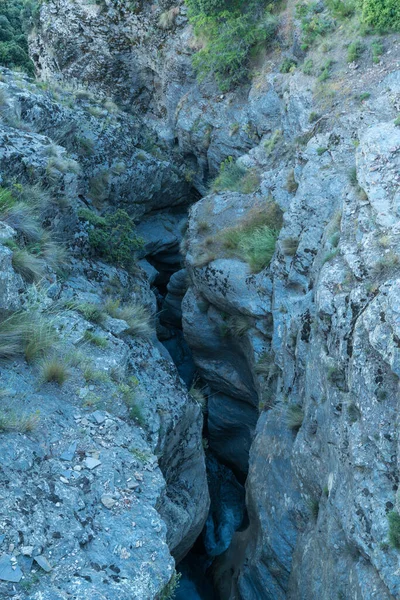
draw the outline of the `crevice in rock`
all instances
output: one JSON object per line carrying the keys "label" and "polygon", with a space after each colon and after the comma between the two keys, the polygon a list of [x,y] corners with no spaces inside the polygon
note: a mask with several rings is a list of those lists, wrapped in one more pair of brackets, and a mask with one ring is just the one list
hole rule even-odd
{"label": "crevice in rock", "polygon": [[[157,305],[157,338],[170,355],[189,391],[195,388],[204,399],[204,415],[203,440],[206,451],[206,462],[211,503],[210,510],[205,526],[190,551],[176,566],[181,575],[180,584],[175,596],[176,600],[219,600],[226,596],[221,596],[220,587],[214,584],[219,577],[221,558],[229,549],[233,536],[248,528],[248,519],[245,501],[245,485],[251,439],[249,434],[246,456],[240,465],[234,460],[235,446],[235,426],[240,428],[240,412],[230,415],[226,426],[233,431],[232,461],[226,458],[227,452],[213,451],[209,446],[216,450],[227,432],[220,432],[211,413],[228,410],[231,398],[214,390],[203,380],[194,362],[191,350],[183,335],[181,303],[191,283],[180,250],[187,224],[187,215],[180,210],[156,213],[147,216],[138,228],[140,233],[145,234],[147,253],[145,260],[152,271],[150,278]],[[224,585],[230,588],[229,574],[224,570]],[[257,413],[254,409],[254,418],[250,417],[256,426]],[[251,412],[252,408],[249,404],[240,403]],[[232,570],[231,577],[236,574]]]}

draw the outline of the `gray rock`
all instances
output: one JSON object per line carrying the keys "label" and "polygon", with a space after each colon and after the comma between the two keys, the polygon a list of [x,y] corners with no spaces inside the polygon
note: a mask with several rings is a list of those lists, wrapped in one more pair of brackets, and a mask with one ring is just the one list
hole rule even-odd
{"label": "gray rock", "polygon": [[0,557],[0,580],[8,582],[17,583],[22,579],[23,574],[15,559],[10,555],[5,554]]}

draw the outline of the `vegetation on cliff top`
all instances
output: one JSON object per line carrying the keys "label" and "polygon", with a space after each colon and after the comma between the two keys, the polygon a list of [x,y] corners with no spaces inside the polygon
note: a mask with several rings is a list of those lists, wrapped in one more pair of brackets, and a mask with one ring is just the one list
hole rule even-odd
{"label": "vegetation on cliff top", "polygon": [[30,75],[34,75],[34,66],[28,54],[27,29],[37,13],[38,9],[38,3],[28,0],[3,0],[0,4],[0,64],[12,69],[19,68],[25,71]]}
{"label": "vegetation on cliff top", "polygon": [[254,0],[247,2],[240,0],[186,0],[189,10],[189,18],[194,27],[195,35],[204,42],[203,47],[194,55],[193,64],[200,81],[212,73],[222,91],[227,91],[235,85],[245,80],[249,73],[248,63],[251,55],[257,47],[271,43],[275,33],[277,22],[266,3]]}

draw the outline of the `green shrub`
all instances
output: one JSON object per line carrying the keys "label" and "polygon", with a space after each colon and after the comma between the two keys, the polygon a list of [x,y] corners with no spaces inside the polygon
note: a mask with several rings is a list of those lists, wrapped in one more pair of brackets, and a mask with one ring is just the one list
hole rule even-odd
{"label": "green shrub", "polygon": [[174,600],[176,592],[179,586],[179,581],[181,577],[181,574],[174,571],[174,572],[170,580],[167,584],[163,589],[160,596],[159,600]]}
{"label": "green shrub", "polygon": [[304,3],[299,2],[296,6],[296,17],[301,20],[302,38],[301,49],[305,51],[318,39],[319,39],[332,29],[334,25],[333,21],[325,15],[320,13],[318,2]]}
{"label": "green shrub", "polygon": [[389,523],[389,541],[391,546],[396,549],[400,550],[400,514],[396,511],[391,511],[387,515]]}
{"label": "green shrub", "polygon": [[22,69],[30,75],[34,75],[34,66],[29,56],[28,52],[27,29],[38,9],[38,3],[24,0],[3,0],[0,4],[0,64],[12,69],[18,68]]}
{"label": "green shrub", "polygon": [[280,68],[280,72],[283,73],[288,73],[293,71],[296,67],[296,61],[292,59],[288,58],[285,58],[281,64]]}
{"label": "green shrub", "polygon": [[138,250],[143,247],[143,240],[136,235],[134,222],[125,211],[120,209],[115,212],[102,217],[87,209],[82,209],[79,213],[80,218],[89,222],[91,226],[89,230],[89,242],[98,255],[110,262],[115,263],[125,268],[130,268],[135,264],[136,256]]}
{"label": "green shrub", "polygon": [[309,75],[313,75],[314,69],[314,64],[312,59],[308,59],[303,63],[303,67],[302,69],[304,74]]}
{"label": "green shrub", "polygon": [[364,22],[375,30],[380,31],[387,31],[389,30],[400,31],[400,3],[396,0],[359,0],[362,13],[362,18]]}
{"label": "green shrub", "polygon": [[330,9],[335,17],[342,19],[348,18],[354,15],[356,7],[356,3],[355,0],[327,0],[327,5]]}
{"label": "green shrub", "polygon": [[189,10],[189,18],[194,27],[195,34],[206,42],[204,47],[195,54],[193,60],[193,65],[200,81],[208,75],[213,75],[222,91],[227,91],[244,80],[249,74],[248,62],[252,51],[259,45],[266,45],[273,40],[277,24],[276,19],[271,15],[265,12],[266,3],[253,0],[247,3],[240,0],[236,2],[212,0],[208,2],[204,0],[186,0]]}
{"label": "green shrub", "polygon": [[380,56],[384,53],[384,49],[383,45],[381,41],[378,40],[373,42],[372,41],[371,48],[373,63],[376,64],[380,62]]}
{"label": "green shrub", "polygon": [[105,314],[102,306],[92,303],[81,303],[71,307],[79,312],[87,320],[93,322],[97,324],[102,324],[105,318]]}
{"label": "green shrub", "polygon": [[356,62],[360,57],[364,49],[364,48],[363,44],[359,41],[358,40],[349,44],[347,54],[347,62],[349,63]]}

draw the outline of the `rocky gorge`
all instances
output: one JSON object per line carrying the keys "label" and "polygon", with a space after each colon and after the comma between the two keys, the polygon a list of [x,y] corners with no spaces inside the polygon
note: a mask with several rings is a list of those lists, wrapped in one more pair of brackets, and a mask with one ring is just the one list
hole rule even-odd
{"label": "rocky gorge", "polygon": [[[306,50],[300,11],[293,1],[281,8],[276,43],[253,58],[251,77],[244,83],[222,92],[212,77],[197,81],[191,59],[203,44],[194,34],[185,3],[51,0],[42,3],[27,40],[37,79],[2,67],[0,79],[0,448],[0,596],[21,599],[218,600],[386,600],[400,598],[399,556],[400,532],[398,421],[399,338],[398,303],[400,252],[398,203],[400,191],[400,46],[397,34],[375,34],[349,59],[356,28],[330,11],[330,3],[319,3],[312,18],[331,19],[331,29]],[[256,252],[259,237],[272,236],[267,261]]]}

